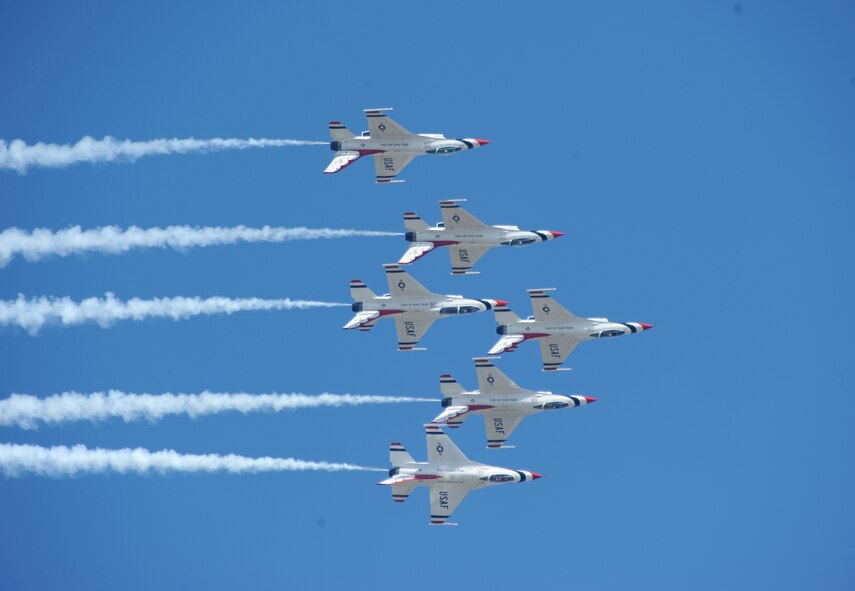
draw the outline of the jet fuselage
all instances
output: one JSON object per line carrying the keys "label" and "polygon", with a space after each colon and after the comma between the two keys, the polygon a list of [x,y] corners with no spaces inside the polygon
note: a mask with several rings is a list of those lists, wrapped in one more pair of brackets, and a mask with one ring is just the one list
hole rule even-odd
{"label": "jet fuselage", "polygon": [[486,465],[473,462],[465,463],[449,462],[445,463],[409,462],[389,470],[389,477],[414,477],[416,486],[441,487],[446,484],[463,484],[469,489],[481,488],[500,484],[519,483],[538,479],[540,475],[528,471],[514,470]]}
{"label": "jet fuselage", "polygon": [[344,152],[348,151],[359,152],[361,156],[389,153],[415,155],[447,155],[466,150],[478,148],[490,142],[485,140],[471,139],[447,139],[438,134],[424,134],[404,137],[384,138],[372,138],[368,135],[357,136],[346,140],[337,140],[330,143],[331,150],[335,152]]}
{"label": "jet fuselage", "polygon": [[571,320],[563,320],[548,322],[530,319],[499,325],[495,331],[501,335],[522,335],[526,340],[547,337],[558,337],[583,341],[601,338],[608,338],[641,332],[647,329],[651,326],[636,322],[628,323],[611,322],[606,319],[586,318],[578,318]]}
{"label": "jet fuselage", "polygon": [[486,247],[506,246],[517,247],[552,240],[564,234],[560,232],[541,230],[536,231],[522,230],[513,226],[489,226],[481,228],[465,228],[457,229],[445,228],[443,223],[438,226],[415,232],[405,232],[405,239],[410,242],[430,242],[438,246],[442,246],[459,244]]}
{"label": "jet fuselage", "polygon": [[423,315],[441,317],[466,314],[491,310],[496,304],[498,300],[489,300],[471,299],[453,295],[440,295],[397,297],[388,294],[383,296],[361,301],[354,302],[351,309],[355,312],[370,311],[379,311],[381,316],[401,314]]}

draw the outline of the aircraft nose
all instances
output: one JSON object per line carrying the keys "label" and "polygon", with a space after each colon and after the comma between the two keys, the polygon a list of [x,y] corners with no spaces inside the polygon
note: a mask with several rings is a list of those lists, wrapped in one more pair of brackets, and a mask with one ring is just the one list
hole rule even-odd
{"label": "aircraft nose", "polygon": [[495,306],[508,306],[508,302],[503,300],[496,299],[492,300],[495,302]]}
{"label": "aircraft nose", "polygon": [[557,238],[562,236],[566,233],[555,231],[548,231],[554,236],[552,237]]}
{"label": "aircraft nose", "polygon": [[592,403],[597,401],[597,398],[592,397],[584,396],[588,404]]}
{"label": "aircraft nose", "polygon": [[540,474],[535,472],[531,472],[532,478],[533,479],[538,479],[544,477]]}
{"label": "aircraft nose", "polygon": [[490,143],[492,142],[489,140],[479,139],[474,140],[477,141],[480,146],[483,146]]}
{"label": "aircraft nose", "polygon": [[640,325],[645,331],[650,329],[654,327],[654,325],[642,323],[639,323]]}

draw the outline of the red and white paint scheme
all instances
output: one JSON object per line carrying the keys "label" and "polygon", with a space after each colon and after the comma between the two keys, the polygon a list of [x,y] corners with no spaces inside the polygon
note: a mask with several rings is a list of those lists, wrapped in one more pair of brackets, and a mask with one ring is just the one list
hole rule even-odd
{"label": "red and white paint scheme", "polygon": [[430,488],[430,525],[458,525],[446,522],[456,508],[470,491],[495,485],[526,482],[538,479],[541,475],[533,472],[495,467],[471,461],[464,455],[438,425],[428,423],[425,427],[428,458],[428,462],[415,462],[402,445],[396,442],[390,444],[390,461],[392,468],[389,472],[389,478],[376,484],[391,486],[392,498],[395,502],[404,502],[416,486],[425,486]]}
{"label": "red and white paint scheme", "polygon": [[440,134],[413,134],[398,124],[385,114],[392,108],[364,109],[369,129],[357,137],[340,122],[336,121],[330,122],[329,127],[332,140],[330,147],[335,153],[335,157],[323,173],[330,174],[338,172],[363,156],[373,156],[375,163],[377,183],[405,182],[396,178],[405,167],[417,156],[428,155],[447,155],[484,146],[491,141],[480,139],[449,139]]}
{"label": "red and white paint scheme", "polygon": [[487,447],[493,449],[513,446],[503,445],[525,416],[541,412],[583,406],[595,402],[596,398],[586,396],[554,394],[547,391],[534,391],[521,388],[491,363],[494,358],[482,357],[474,359],[478,381],[479,390],[467,391],[450,375],[446,374],[440,377],[440,387],[443,397],[442,404],[444,411],[434,419],[432,423],[445,423],[451,428],[457,428],[472,414],[479,414],[484,416],[487,437]]}
{"label": "red and white paint scheme", "polygon": [[557,371],[579,343],[589,340],[615,337],[649,330],[654,325],[632,322],[628,323],[612,322],[605,318],[585,318],[577,317],[545,293],[554,289],[528,289],[534,315],[525,320],[521,319],[506,306],[497,306],[494,310],[498,326],[497,333],[502,336],[488,353],[490,355],[513,351],[523,342],[529,340],[538,340],[540,344],[544,371]]}
{"label": "red and white paint scheme", "polygon": [[443,221],[431,227],[413,212],[404,213],[405,239],[413,244],[399,260],[399,264],[410,264],[437,247],[448,246],[451,262],[451,271],[452,275],[477,274],[469,269],[491,248],[502,246],[518,247],[540,242],[545,242],[563,236],[562,232],[543,230],[532,231],[520,229],[516,226],[489,226],[468,212],[459,204],[466,199],[455,199],[439,201]]}
{"label": "red and white paint scheme", "polygon": [[434,294],[413,278],[396,264],[384,264],[390,293],[378,296],[360,280],[352,280],[350,284],[351,295],[354,301],[351,309],[357,314],[342,328],[369,331],[380,318],[392,317],[395,322],[398,339],[398,350],[405,351],[416,350],[415,346],[421,339],[437,319],[491,310],[498,306],[507,306],[507,301],[488,299],[469,299],[459,295],[446,295]]}

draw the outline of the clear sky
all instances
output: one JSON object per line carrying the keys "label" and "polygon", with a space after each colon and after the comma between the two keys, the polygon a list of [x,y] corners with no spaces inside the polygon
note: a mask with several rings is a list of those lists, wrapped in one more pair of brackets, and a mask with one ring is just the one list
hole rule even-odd
{"label": "clear sky", "polygon": [[[318,589],[404,586],[413,589],[543,586],[588,589],[851,589],[855,583],[855,494],[851,324],[855,179],[855,7],[850,1],[742,2],[399,3],[393,6],[346,3],[15,2],[0,10],[0,139],[70,143],[86,135],[146,140],[164,137],[257,137],[327,140],[327,122],[338,118],[356,132],[366,129],[361,108],[393,106],[395,119],[412,131],[494,140],[484,149],[447,158],[419,158],[403,173],[406,184],[375,186],[371,162],[358,162],[338,175],[321,175],[332,154],[324,145],[153,157],[130,163],[0,172],[1,228],[266,224],[398,231],[406,210],[436,222],[439,199],[467,197],[469,210],[487,222],[566,231],[556,243],[487,253],[476,276],[451,277],[446,252],[433,253],[411,267],[414,276],[436,292],[506,299],[522,316],[531,313],[525,288],[555,286],[557,300],[577,314],[657,325],[645,334],[580,346],[568,362],[573,372],[542,373],[536,346],[526,345],[497,363],[523,387],[598,397],[596,405],[527,419],[513,435],[514,450],[488,451],[477,418],[452,435],[474,460],[544,473],[538,482],[474,492],[456,511],[457,528],[429,528],[426,490],[399,506],[373,473],[38,477],[0,479],[0,586],[4,589]],[[344,308],[270,312],[45,329],[36,337],[16,328],[0,328],[0,396],[117,389],[136,392],[267,391],[438,396],[438,375],[449,372],[468,388],[476,387],[471,357],[484,354],[496,339],[491,313],[441,321],[425,338],[426,353],[397,353],[389,321],[367,334],[339,330],[352,313]],[[87,297],[229,296],[349,301],[348,280],[359,277],[380,293],[386,289],[381,264],[396,260],[407,246],[401,237],[146,251],[14,262],[0,271],[0,299],[44,295]],[[386,467],[389,441],[402,441],[419,461],[426,456],[421,424],[437,414],[438,403],[135,422],[73,423],[34,430],[0,427],[0,442],[292,457]]]}

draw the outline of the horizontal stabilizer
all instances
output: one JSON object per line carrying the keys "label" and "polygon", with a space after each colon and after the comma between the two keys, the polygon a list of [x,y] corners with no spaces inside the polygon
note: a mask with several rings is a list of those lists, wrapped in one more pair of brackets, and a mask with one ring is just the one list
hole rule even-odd
{"label": "horizontal stabilizer", "polygon": [[394,442],[390,444],[390,464],[394,467],[398,467],[404,464],[410,463],[414,463],[412,456],[408,453],[402,444],[398,442]]}
{"label": "horizontal stabilizer", "polygon": [[440,389],[443,396],[448,397],[459,396],[465,392],[464,388],[449,374],[444,374],[440,376]]}
{"label": "horizontal stabilizer", "polygon": [[332,174],[338,172],[360,158],[360,153],[355,151],[339,151],[341,152],[336,152],[334,158],[324,171],[325,174]]}

